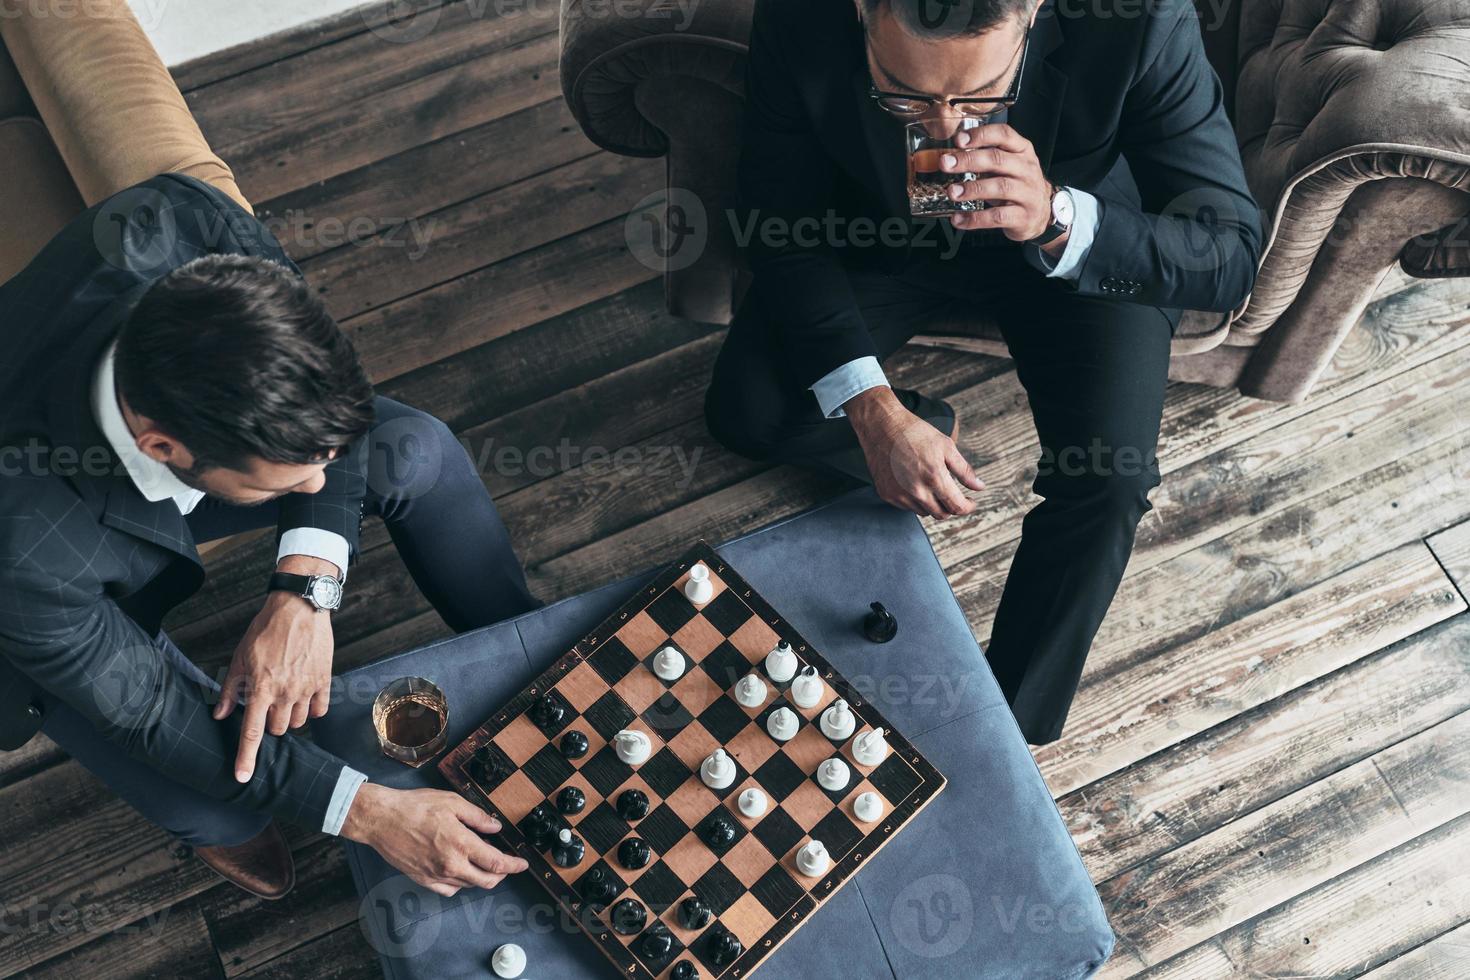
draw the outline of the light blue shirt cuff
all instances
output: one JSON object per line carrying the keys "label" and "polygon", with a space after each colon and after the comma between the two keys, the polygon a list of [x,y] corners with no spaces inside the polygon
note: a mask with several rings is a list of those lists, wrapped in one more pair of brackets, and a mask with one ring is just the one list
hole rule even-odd
{"label": "light blue shirt cuff", "polygon": [[1055,263],[1049,254],[1038,248],[1041,260],[1050,270],[1046,277],[1076,281],[1080,276],[1081,268],[1094,241],[1099,220],[1099,205],[1096,197],[1089,193],[1075,188],[1068,187],[1074,206],[1074,220],[1063,254]]}
{"label": "light blue shirt cuff", "polygon": [[365,775],[344,765],[341,772],[328,807],[322,830],[324,834],[335,836],[339,835],[351,806],[360,788],[368,779]]}
{"label": "light blue shirt cuff", "polygon": [[824,416],[829,419],[845,417],[844,404],[856,395],[876,387],[888,387],[889,383],[876,357],[866,356],[847,363],[827,374],[811,387]]}
{"label": "light blue shirt cuff", "polygon": [[309,527],[288,530],[282,535],[278,551],[277,562],[288,556],[295,555],[318,558],[335,564],[341,572],[341,578],[345,581],[350,555],[350,548],[345,538],[334,532]]}

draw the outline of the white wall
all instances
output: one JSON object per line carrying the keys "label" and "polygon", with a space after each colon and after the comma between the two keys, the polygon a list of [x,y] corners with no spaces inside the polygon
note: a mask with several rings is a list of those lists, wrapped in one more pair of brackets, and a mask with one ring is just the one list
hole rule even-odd
{"label": "white wall", "polygon": [[362,0],[127,0],[165,62],[171,66],[233,46],[323,19],[359,7],[382,8],[383,0],[367,4]]}

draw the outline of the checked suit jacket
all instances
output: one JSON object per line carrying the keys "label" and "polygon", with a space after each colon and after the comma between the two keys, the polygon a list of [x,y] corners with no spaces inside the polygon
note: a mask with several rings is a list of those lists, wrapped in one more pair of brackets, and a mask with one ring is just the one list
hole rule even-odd
{"label": "checked suit jacket", "polygon": [[[343,763],[303,738],[265,736],[252,782],[242,786],[232,777],[240,712],[223,722],[212,720],[213,693],[167,667],[160,649],[162,617],[198,589],[205,575],[189,526],[173,501],[149,502],[140,494],[94,422],[90,385],[99,359],[144,291],[166,273],[210,252],[260,256],[296,269],[267,229],[223,193],[190,177],[165,174],[122,192],[76,218],[16,277],[0,288],[0,500],[0,749],[15,749],[30,739],[43,722],[42,689],[81,712],[103,735],[171,778],[211,796],[307,825],[320,827]],[[318,495],[291,495],[281,500],[280,531],[311,526],[341,534],[356,554],[365,478],[360,447],[328,467],[326,488]]]}

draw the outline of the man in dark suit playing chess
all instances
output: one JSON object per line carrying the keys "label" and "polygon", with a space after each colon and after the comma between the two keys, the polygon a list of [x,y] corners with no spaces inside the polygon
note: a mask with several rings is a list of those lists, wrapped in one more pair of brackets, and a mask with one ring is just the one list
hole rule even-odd
{"label": "man in dark suit playing chess", "polygon": [[[707,403],[709,429],[728,447],[750,457],[817,465],[874,483],[884,501],[936,519],[972,514],[981,483],[958,447],[955,411],[940,400],[890,387],[880,363],[917,333],[987,317],[1001,329],[1027,395],[1043,451],[1033,489],[1043,500],[1028,514],[994,623],[986,656],[1029,742],[1058,739],[1089,648],[1116,590],[1159,475],[1156,452],[1172,335],[1183,310],[1230,311],[1247,298],[1263,244],[1258,210],[1248,191],[1232,129],[1190,0],[1082,4],[1037,0],[757,0],[752,31],[739,185],[753,280],[718,359]],[[953,206],[984,201],[989,207],[928,221],[909,219],[905,125],[957,140],[942,157],[939,181]],[[859,237],[859,221],[885,232]]]}
{"label": "man in dark suit playing chess", "polygon": [[[491,887],[525,863],[497,852],[478,835],[500,829],[482,810],[450,792],[380,787],[291,730],[328,711],[334,649],[330,611],[340,603],[364,515],[381,517],[417,585],[452,628],[467,631],[536,607],[495,507],[467,455],[442,422],[373,392],[350,343],[269,232],[223,191],[190,177],[171,173],[123,191],[73,220],[24,271],[1,287],[0,446],[0,748],[15,749],[41,730],[150,819],[181,838],[221,875],[261,897],[280,898],[295,881],[290,852],[273,818],[367,843],[417,882],[446,896],[465,886]],[[279,531],[276,573],[261,569],[262,607],[236,651],[222,691],[170,642],[160,623],[205,579],[197,544],[265,526]]]}

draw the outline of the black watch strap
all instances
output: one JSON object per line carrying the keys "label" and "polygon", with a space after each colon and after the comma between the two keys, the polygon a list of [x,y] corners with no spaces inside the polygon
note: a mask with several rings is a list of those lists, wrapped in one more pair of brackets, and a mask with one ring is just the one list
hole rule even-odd
{"label": "black watch strap", "polygon": [[268,584],[268,591],[284,591],[306,598],[308,594],[312,577],[307,575],[282,572],[274,572],[270,577]]}
{"label": "black watch strap", "polygon": [[[1053,220],[1042,234],[1030,240],[1028,243],[1039,247],[1051,244],[1069,230],[1070,225],[1062,225]],[[1052,184],[1052,194],[1051,201],[1055,200],[1057,194],[1061,193],[1061,189],[1057,184]]]}

